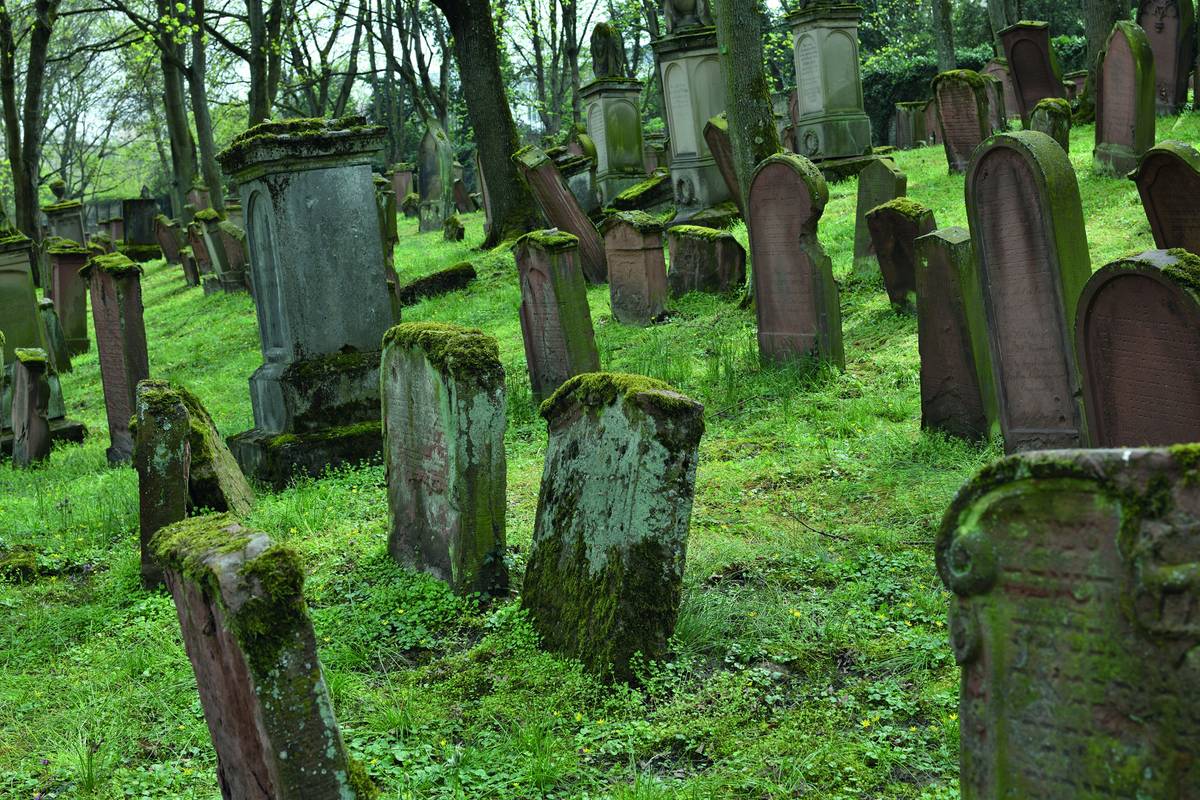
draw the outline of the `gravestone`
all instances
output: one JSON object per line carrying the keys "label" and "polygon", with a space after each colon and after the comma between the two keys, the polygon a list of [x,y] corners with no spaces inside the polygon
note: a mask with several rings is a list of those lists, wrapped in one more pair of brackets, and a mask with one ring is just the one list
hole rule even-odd
{"label": "gravestone", "polygon": [[817,226],[829,197],[825,180],[810,161],[794,154],[778,154],[762,161],[752,177],[749,200],[751,260],[755,268],[753,286],[758,326],[758,342],[761,358],[778,362],[789,362],[812,357],[843,367],[844,360],[838,289],[832,275],[831,261],[817,238]]}
{"label": "gravestone", "polygon": [[385,269],[385,276],[389,278],[389,283],[394,281],[394,252],[399,240],[397,217],[398,213],[397,198],[394,192],[391,188],[392,184],[385,178],[376,175],[372,178],[375,186],[376,206],[380,224],[382,244],[382,256]]}
{"label": "gravestone", "polygon": [[213,209],[205,209],[196,213],[193,224],[199,226],[199,233],[215,278],[204,281],[205,293],[223,291],[231,294],[247,290],[247,261],[243,241],[245,233],[224,219]]}
{"label": "gravestone", "polygon": [[81,200],[65,200],[41,207],[46,216],[50,236],[60,237],[82,245],[86,240],[83,217],[83,206]]}
{"label": "gravestone", "polygon": [[1200,547],[1197,535],[1200,495],[1192,450],[1088,450],[1022,454],[987,468],[960,492],[944,518],[936,543],[937,568],[950,591],[949,638],[961,672],[958,712],[960,787],[963,800],[999,798],[1193,798],[1200,783],[1200,723],[1193,690],[1199,673],[1194,572]]}
{"label": "gravestone", "polygon": [[191,246],[185,246],[180,248],[180,260],[185,281],[185,286],[194,287],[200,285],[200,272],[194,255]]}
{"label": "gravestone", "polygon": [[1187,103],[1189,77],[1196,58],[1196,26],[1193,0],[1142,0],[1138,4],[1137,23],[1147,34],[1152,51],[1155,70],[1155,95],[1158,114],[1171,115],[1179,113]]}
{"label": "gravestone", "polygon": [[920,368],[922,428],[973,441],[989,439],[991,432],[990,419],[995,418],[995,411],[984,404],[995,397],[991,384],[991,364],[973,249],[968,231],[959,227],[938,229],[916,240],[916,296]]}
{"label": "gravestone", "polygon": [[55,309],[54,299],[44,297],[38,300],[38,309],[46,346],[45,350],[49,355],[53,371],[60,374],[72,371],[71,359],[64,331]]}
{"label": "gravestone", "polygon": [[1109,37],[1097,71],[1096,114],[1094,163],[1097,171],[1106,175],[1123,176],[1135,169],[1141,156],[1154,145],[1156,117],[1154,95],[1155,66],[1149,42],[1144,31],[1132,22],[1118,21]]}
{"label": "gravestone", "polygon": [[414,164],[407,162],[400,162],[393,165],[389,172],[392,188],[399,203],[412,192],[414,174],[415,168]]}
{"label": "gravestone", "polygon": [[244,212],[240,204],[232,200],[225,203],[225,220],[229,223],[244,231],[245,227],[245,221]]}
{"label": "gravestone", "polygon": [[937,113],[937,105],[936,100],[931,99],[925,103],[924,110],[926,140],[929,145],[943,144],[943,137]]}
{"label": "gravestone", "polygon": [[135,409],[136,389],[138,383],[150,376],[140,283],[141,268],[127,257],[119,253],[91,258],[81,273],[89,282],[90,296],[110,439],[106,454],[110,465],[130,461],[133,453],[133,440],[129,424]]}
{"label": "gravestone", "polygon": [[170,219],[162,214],[155,216],[155,233],[158,244],[168,264],[181,265],[179,250],[185,245],[185,238],[178,222]]}
{"label": "gravestone", "polygon": [[65,336],[69,354],[85,353],[89,348],[87,321],[87,283],[79,274],[90,256],[87,248],[76,242],[65,239],[57,238],[46,240],[46,249],[50,266],[50,280],[54,305]]}
{"label": "gravestone", "polygon": [[645,179],[646,172],[643,166],[643,142],[640,107],[641,82],[627,76],[624,45],[620,34],[612,24],[607,22],[595,25],[591,37],[591,50],[595,79],[579,89],[587,133],[596,147],[596,179],[602,204],[607,205],[623,190]]}
{"label": "gravestone", "polygon": [[977,73],[970,70],[955,70],[939,74],[932,82],[941,132],[950,173],[965,173],[973,153],[980,143],[991,135],[992,122],[986,81]]}
{"label": "gravestone", "polygon": [[851,3],[803,2],[787,19],[793,44],[798,103],[796,126],[796,146],[798,154],[813,160],[854,157],[870,152],[872,145],[871,123],[865,112],[860,70],[858,28],[863,8]]}
{"label": "gravestone", "polygon": [[1073,101],[1082,97],[1085,91],[1088,77],[1088,70],[1080,70],[1078,71],[1069,72],[1064,75],[1064,85],[1067,91],[1067,99]]}
{"label": "gravestone", "polygon": [[[187,193],[185,199],[187,205],[191,206],[193,212],[211,207],[211,198],[209,190],[203,183],[198,182],[193,184]],[[190,222],[190,217],[185,217],[185,222]]]}
{"label": "gravestone", "polygon": [[446,242],[460,242],[464,240],[465,236],[465,228],[461,220],[457,214],[453,214],[445,220],[443,227],[443,237]]}
{"label": "gravestone", "polygon": [[1039,101],[1047,97],[1066,97],[1061,70],[1050,42],[1049,23],[1037,21],[1021,21],[1000,32],[999,36],[1003,45],[1013,85],[1016,104],[1015,109],[1027,127],[1033,109]]}
{"label": "gravestone", "polygon": [[1038,103],[1031,113],[1029,129],[1041,132],[1049,136],[1056,141],[1065,152],[1070,153],[1070,136],[1072,121],[1072,113],[1070,103],[1062,98],[1045,98]]}
{"label": "gravestone", "polygon": [[635,653],[650,662],[665,657],[679,607],[699,445],[704,430],[703,406],[661,382],[639,376],[597,373],[574,377],[541,408],[549,428],[549,438],[528,565],[521,600],[546,647],[580,660],[590,671],[621,680],[633,680]]}
{"label": "gravestone", "polygon": [[348,757],[334,716],[303,594],[304,569],[296,552],[273,542],[266,534],[241,527],[229,514],[194,517],[160,529],[151,542],[155,558],[161,563],[176,606],[184,646],[193,667],[202,707],[217,757],[217,781],[225,798],[255,800],[298,800],[302,798],[340,798],[365,800],[378,795],[364,769]]}
{"label": "gravestone", "polygon": [[744,217],[745,211],[735,167],[732,142],[729,135],[727,118],[724,112],[707,121],[704,127],[703,135],[728,191],[730,197],[738,209],[739,213]]}
{"label": "gravestone", "polygon": [[[460,178],[455,180],[452,186],[452,195],[456,212],[461,214],[470,213],[476,210],[472,199],[464,181]],[[461,166],[455,168],[461,171]]]}
{"label": "gravestone", "polygon": [[926,143],[925,115],[924,110],[928,101],[919,101],[915,102],[901,102],[896,104],[895,127],[895,145],[898,150],[905,150],[914,149]]}
{"label": "gravestone", "polygon": [[700,226],[678,225],[667,229],[667,236],[670,261],[667,283],[670,297],[677,298],[694,291],[726,295],[742,290],[746,279],[746,252],[733,235],[725,231]]}
{"label": "gravestone", "polygon": [[122,218],[117,215],[103,222],[103,230],[114,243],[124,243],[124,222]]}
{"label": "gravestone", "polygon": [[484,231],[485,237],[490,236],[493,220],[493,214],[490,197],[485,174],[482,163],[481,158],[477,149],[474,156],[480,199],[480,203],[485,213]]}
{"label": "gravestone", "polygon": [[50,453],[51,443],[48,415],[50,389],[47,377],[49,370],[48,356],[45,350],[38,348],[18,348],[15,352],[13,373],[12,408],[11,426],[13,431],[12,460],[14,468],[28,468],[47,459]]}
{"label": "gravestone", "polygon": [[554,163],[545,152],[535,146],[528,146],[514,154],[513,160],[529,185],[543,215],[551,225],[570,234],[576,239],[584,275],[591,284],[605,283],[607,270],[603,242],[596,228],[570,191]]}
{"label": "gravestone", "polygon": [[648,326],[665,313],[667,291],[666,266],[662,236],[664,227],[657,219],[641,212],[622,212],[609,216],[601,227],[606,252],[612,314],[622,324]]}
{"label": "gravestone", "polygon": [[854,252],[854,265],[856,274],[868,274],[873,272],[877,266],[876,254],[866,219],[867,213],[872,209],[898,197],[905,196],[907,189],[907,177],[890,158],[879,157],[872,160],[858,175]]}
{"label": "gravestone", "polygon": [[453,211],[453,148],[445,132],[439,123],[431,119],[426,121],[426,131],[419,145],[418,160],[418,184],[420,200],[419,211],[419,231],[426,232],[441,230],[445,220]]}
{"label": "gravestone", "polygon": [[553,230],[531,232],[517,240],[514,252],[520,278],[521,295],[520,320],[532,394],[536,403],[545,400],[569,378],[578,374],[598,371],[600,367],[587,297],[587,288],[579,262],[577,239],[573,236]]}
{"label": "gravestone", "polygon": [[1200,253],[1200,218],[1197,214],[1197,200],[1200,196],[1200,153],[1189,144],[1177,141],[1164,141],[1147,151],[1141,159],[1137,171],[1131,176],[1137,186],[1157,247],[1161,249],[1182,248],[1194,253]]}
{"label": "gravestone", "polygon": [[1008,118],[1004,103],[1003,85],[999,80],[991,76],[980,74],[987,92],[989,113],[988,114],[989,136],[991,133],[1005,131],[1008,127]]}
{"label": "gravestone", "polygon": [[1008,64],[1004,58],[993,58],[986,63],[980,72],[984,75],[989,76],[999,81],[1003,90],[1004,108],[1008,116],[1019,116],[1019,105]]}
{"label": "gravestone", "polygon": [[198,274],[202,276],[215,274],[207,243],[204,236],[205,224],[199,221],[192,221],[187,227],[187,235],[188,245],[191,249],[194,260],[196,264]]}
{"label": "gravestone", "polygon": [[898,198],[872,209],[867,215],[867,220],[887,292],[892,305],[899,307],[905,306],[916,291],[916,239],[934,232],[937,228],[933,212],[922,205],[907,198]]}
{"label": "gravestone", "polygon": [[1077,447],[1086,442],[1086,430],[1079,399],[1079,383],[1072,343],[1077,299],[1091,272],[1078,185],[1067,154],[1044,133],[1025,131],[994,136],[977,151],[966,180],[966,199],[988,329],[999,420],[1007,451]]}
{"label": "gravestone", "polygon": [[506,467],[504,441],[506,422],[505,374],[495,339],[479,330],[437,323],[405,323],[392,328],[385,336],[382,363],[382,400],[389,515],[389,552],[399,564],[435,575],[459,593],[503,594],[508,590],[508,577],[505,562]]}
{"label": "gravestone", "polygon": [[1085,287],[1079,301],[1076,343],[1091,445],[1099,447],[1156,446],[1200,441],[1200,285],[1196,281],[1196,257],[1181,251],[1155,250],[1111,262],[1093,275]]}
{"label": "gravestone", "polygon": [[[156,200],[145,198],[122,199],[122,214],[124,233],[124,239],[127,245],[142,247],[157,247],[157,238],[155,234],[155,218],[159,212]],[[134,253],[130,253],[131,259]]]}

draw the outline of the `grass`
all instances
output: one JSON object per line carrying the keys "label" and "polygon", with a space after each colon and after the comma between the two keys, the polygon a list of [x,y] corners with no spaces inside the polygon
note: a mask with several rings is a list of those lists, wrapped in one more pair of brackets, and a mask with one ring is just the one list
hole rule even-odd
{"label": "grass", "polygon": [[[385,475],[378,464],[346,469],[261,498],[249,522],[299,550],[309,572],[306,592],[338,716],[348,745],[391,798],[956,798],[958,676],[944,628],[947,598],[935,571],[930,543],[956,488],[1000,452],[996,445],[976,447],[921,432],[915,318],[892,311],[879,281],[851,281],[855,183],[834,185],[820,233],[841,280],[847,371],[764,368],[755,357],[753,314],[721,299],[693,294],[671,304],[669,321],[644,330],[614,323],[605,287],[588,293],[604,367],[662,377],[707,407],[682,609],[670,661],[643,667],[641,689],[603,687],[567,660],[541,652],[515,600],[488,605],[451,596],[436,580],[399,569],[386,557]],[[138,587],[136,475],[105,465],[106,428],[94,350],[62,381],[70,413],[93,431],[83,446],[59,448],[44,468],[24,473],[0,465],[0,553],[22,544],[36,552],[37,576],[0,576],[0,797],[217,798],[214,758],[171,600]],[[439,320],[483,328],[498,337],[510,393],[508,527],[517,586],[530,541],[546,436],[530,397],[518,321],[519,290],[510,253],[478,254],[482,220],[468,214],[466,242],[452,245],[404,220],[396,261],[403,282],[471,258],[481,277],[466,290],[405,309],[406,321]],[[143,281],[152,375],[184,382],[202,398],[225,436],[252,426],[247,379],[260,362],[254,310],[247,296],[209,296],[185,287],[176,269],[150,266]],[[1091,126],[1072,136],[1094,266],[1153,245],[1133,184],[1090,174]],[[966,225],[962,176],[949,176],[939,147],[896,154],[913,197],[934,209],[940,225]],[[1197,139],[1197,117],[1161,121],[1160,138]]]}

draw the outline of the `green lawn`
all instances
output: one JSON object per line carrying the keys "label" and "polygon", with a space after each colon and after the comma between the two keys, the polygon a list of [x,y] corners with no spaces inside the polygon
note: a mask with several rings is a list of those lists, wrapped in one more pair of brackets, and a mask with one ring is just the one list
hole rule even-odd
{"label": "green lawn", "polygon": [[[945,634],[946,595],[935,572],[931,545],[942,514],[958,486],[1001,452],[921,433],[916,317],[891,310],[880,282],[851,282],[855,182],[834,185],[820,233],[841,282],[847,370],[802,371],[760,367],[755,354],[753,314],[728,301],[695,294],[671,304],[669,321],[648,329],[620,326],[611,317],[606,286],[589,293],[603,366],[662,378],[706,404],[707,432],[702,443],[683,604],[669,662],[645,667],[642,688],[604,687],[570,662],[541,652],[516,600],[488,605],[454,598],[437,581],[393,567],[386,556],[386,504],[383,467],[365,466],[261,496],[250,523],[298,550],[309,570],[306,591],[343,734],[389,798],[948,798],[957,796],[957,672]],[[0,797],[217,797],[213,754],[170,598],[138,588],[136,473],[105,466],[106,427],[94,350],[62,381],[71,415],[86,422],[93,435],[83,446],[58,448],[45,468],[23,473],[0,465],[0,551],[31,544],[39,551],[37,577],[0,576]],[[518,322],[519,291],[511,253],[477,254],[482,218],[467,216],[467,242],[452,245],[404,220],[395,264],[406,281],[470,257],[481,276],[468,290],[405,309],[405,319],[449,321],[481,328],[498,337],[510,387],[508,535],[518,587],[531,537],[546,431],[531,401]],[[247,378],[260,362],[254,310],[248,296],[210,296],[185,288],[178,268],[151,265],[143,281],[152,375],[185,383],[201,397],[226,436],[251,427]],[[1094,267],[1153,244],[1133,183],[1091,176],[1091,126],[1072,136]],[[940,225],[966,225],[962,176],[947,176],[943,150],[930,148],[896,154],[913,198],[933,207]],[[1200,122],[1191,116],[1160,122],[1159,138],[1197,139]]]}

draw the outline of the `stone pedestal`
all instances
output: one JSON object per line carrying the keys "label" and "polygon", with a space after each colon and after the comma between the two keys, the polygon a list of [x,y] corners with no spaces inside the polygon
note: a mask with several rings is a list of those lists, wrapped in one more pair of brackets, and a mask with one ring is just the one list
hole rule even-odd
{"label": "stone pedestal", "polygon": [[13,431],[12,460],[14,468],[27,468],[48,458],[52,446],[48,419],[49,385],[47,378],[49,371],[48,357],[46,351],[39,348],[18,348],[15,353],[11,426]]}
{"label": "stone pedestal", "polygon": [[50,264],[50,281],[53,288],[53,301],[66,338],[68,350],[71,354],[86,352],[89,348],[87,324],[87,281],[79,274],[89,258],[88,249],[79,244],[65,239],[48,240],[47,251]]}
{"label": "stone pedestal", "polygon": [[76,200],[68,200],[42,207],[42,212],[46,215],[50,235],[69,240],[82,245],[86,240],[84,226],[82,201]]}
{"label": "stone pedestal", "polygon": [[664,314],[667,294],[666,273],[662,235],[664,226],[654,218],[640,212],[622,212],[609,217],[602,226],[608,269],[612,314],[620,323],[647,326]]}
{"label": "stone pedestal", "polygon": [[643,142],[639,101],[642,88],[641,81],[608,77],[580,88],[588,134],[595,145],[597,156],[597,182],[602,203],[607,206],[615,196],[625,189],[645,179],[643,159]]}
{"label": "stone pedestal", "polygon": [[863,9],[854,3],[826,2],[808,4],[788,17],[794,50],[794,60],[798,91],[798,114],[796,134],[797,152],[811,160],[821,160],[859,156],[869,152],[872,146],[871,123],[865,112],[861,82],[858,46],[858,26]]}
{"label": "stone pedestal", "polygon": [[327,466],[377,457],[380,452],[379,357],[382,339],[393,318],[381,256],[382,242],[375,203],[371,164],[383,148],[383,127],[369,126],[361,117],[335,121],[301,120],[267,123],[249,130],[218,156],[225,170],[237,180],[246,217],[263,364],[250,379],[255,428],[230,438],[230,446],[245,472],[275,487],[286,485],[294,470],[319,475]]}

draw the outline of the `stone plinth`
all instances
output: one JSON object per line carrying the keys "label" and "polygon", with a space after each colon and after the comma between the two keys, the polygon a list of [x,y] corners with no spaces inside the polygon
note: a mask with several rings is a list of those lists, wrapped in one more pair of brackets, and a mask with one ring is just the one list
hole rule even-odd
{"label": "stone plinth", "polygon": [[1033,109],[1039,101],[1047,97],[1066,98],[1062,73],[1051,45],[1048,23],[1039,21],[1022,21],[1000,32],[999,37],[1004,48],[1014,91],[1016,106],[1008,110],[1011,114],[1015,109],[1027,127]]}
{"label": "stone plinth", "polygon": [[1177,141],[1164,141],[1145,153],[1136,172],[1131,177],[1136,183],[1157,247],[1161,249],[1182,248],[1192,253],[1200,253],[1200,218],[1197,214],[1197,200],[1200,196],[1200,153],[1189,144]]}
{"label": "stone plinth", "polygon": [[868,274],[874,272],[877,266],[876,252],[866,218],[868,212],[882,204],[907,194],[907,177],[890,158],[880,158],[873,159],[858,175],[854,249],[854,263],[856,274]]}
{"label": "stone plinth", "polygon": [[670,265],[667,281],[670,297],[677,298],[694,291],[718,294],[731,294],[744,288],[746,275],[746,254],[744,249],[731,233],[701,226],[677,225],[667,230]]}
{"label": "stone plinth", "polygon": [[639,100],[642,89],[641,81],[616,77],[607,77],[588,84],[580,89],[588,135],[595,145],[597,161],[597,181],[602,203],[606,205],[623,190],[645,179],[643,159],[643,143]]}
{"label": "stone plinth", "polygon": [[50,390],[47,378],[50,367],[47,352],[39,348],[17,348],[15,355],[13,374],[13,390],[11,426],[13,431],[12,460],[14,468],[28,468],[49,458],[51,443],[48,412]]}
{"label": "stone plinth", "polygon": [[83,215],[83,206],[81,200],[68,200],[41,207],[46,216],[50,235],[81,244],[85,242],[86,238]]}
{"label": "stone plinth", "polygon": [[578,255],[586,279],[593,284],[605,283],[607,277],[607,268],[603,242],[598,231],[570,190],[555,164],[545,152],[534,146],[528,146],[514,154],[513,160],[529,185],[544,217],[552,226],[568,233],[577,239]]}
{"label": "stone plinth", "polygon": [[980,143],[992,134],[992,122],[987,84],[983,77],[970,70],[954,70],[939,74],[932,82],[940,128],[942,132],[949,171],[953,173],[965,173],[973,153]]}
{"label": "stone plinth", "polygon": [[640,212],[622,212],[611,216],[602,225],[607,261],[612,313],[614,317],[623,324],[648,326],[665,313],[667,290],[666,264],[662,237],[664,226],[654,218]]}
{"label": "stone plinth", "polygon": [[1155,70],[1155,95],[1158,114],[1169,115],[1178,114],[1187,103],[1189,78],[1196,58],[1196,24],[1193,0],[1141,0],[1138,4],[1137,23],[1147,34],[1152,51]]}
{"label": "stone plinth", "polygon": [[1030,121],[1030,129],[1044,133],[1052,138],[1063,148],[1064,152],[1070,153],[1070,136],[1072,121],[1072,113],[1070,103],[1062,98],[1045,98],[1036,105],[1031,114]]}
{"label": "stone plinth", "polygon": [[1135,23],[1119,20],[1109,37],[1097,71],[1096,111],[1094,163],[1096,170],[1102,174],[1121,177],[1135,169],[1141,156],[1154,144],[1156,122],[1155,103],[1155,72],[1154,55],[1145,32]]}
{"label": "stone plinth", "polygon": [[87,322],[87,281],[79,274],[89,258],[88,248],[67,239],[47,240],[47,251],[50,267],[50,278],[54,305],[65,336],[69,353],[74,354],[85,352],[89,349]]}

